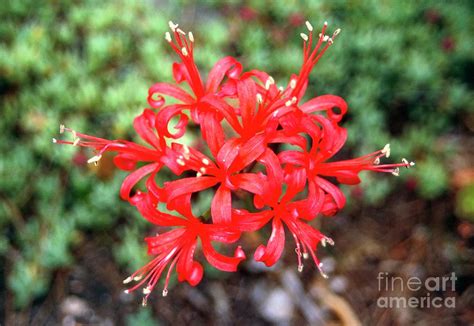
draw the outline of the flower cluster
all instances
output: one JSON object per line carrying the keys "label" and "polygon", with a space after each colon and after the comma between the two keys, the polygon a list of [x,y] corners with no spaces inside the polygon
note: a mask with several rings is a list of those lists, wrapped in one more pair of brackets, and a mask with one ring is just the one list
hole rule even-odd
{"label": "flower cluster", "polygon": [[[165,279],[163,295],[166,295],[171,272],[175,269],[179,280],[195,286],[203,278],[203,265],[194,259],[198,246],[209,264],[222,271],[233,272],[246,257],[241,247],[236,245],[233,254],[228,256],[218,252],[214,247],[216,243],[235,244],[244,232],[255,232],[270,223],[272,231],[267,243],[257,247],[253,255],[255,260],[269,266],[274,265],[281,257],[285,244],[285,232],[289,232],[294,240],[299,272],[303,269],[303,259],[311,258],[323,276],[322,265],[316,255],[318,245],[334,244],[332,240],[309,224],[319,215],[331,216],[345,206],[345,197],[333,180],[339,183],[352,185],[360,182],[359,173],[364,170],[399,174],[399,167],[409,167],[415,164],[404,159],[398,164],[380,164],[382,158],[390,155],[390,146],[358,158],[340,161],[330,160],[344,145],[347,135],[346,130],[339,125],[347,110],[347,103],[338,96],[324,94],[303,102],[310,72],[334,41],[340,30],[328,35],[326,22],[318,34],[313,33],[313,26],[306,21],[307,33],[300,33],[303,40],[303,61],[300,71],[292,75],[285,87],[278,87],[273,78],[264,72],[256,70],[244,72],[240,63],[234,57],[226,57],[217,62],[204,81],[194,61],[194,35],[181,30],[176,23],[169,22],[170,30],[164,37],[180,59],[173,66],[173,74],[176,84],[156,83],[148,90],[149,107],[134,119],[133,126],[145,145],[123,140],[107,140],[80,133],[61,125],[60,133],[69,132],[74,138],[70,141],[52,139],[56,143],[93,148],[97,153],[87,162],[96,164],[105,152],[115,152],[114,162],[117,167],[130,173],[123,182],[119,195],[136,208],[145,219],[156,225],[169,228],[167,232],[146,238],[149,254],[154,257],[149,263],[125,279],[124,283],[137,282],[125,292],[143,287],[143,305],[163,274]],[[193,215],[194,194],[211,188],[215,190],[210,208],[210,218]],[[182,142],[188,123],[197,126],[208,149],[200,148]],[[159,185],[154,178],[163,168],[182,178]],[[140,180],[144,181],[143,189],[134,189]],[[251,199],[246,206],[242,204],[244,198]],[[158,208],[166,204],[166,212]]]}

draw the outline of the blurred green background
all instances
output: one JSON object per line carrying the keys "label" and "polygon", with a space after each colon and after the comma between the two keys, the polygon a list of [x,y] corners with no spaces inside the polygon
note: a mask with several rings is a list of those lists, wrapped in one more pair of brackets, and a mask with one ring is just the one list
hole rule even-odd
{"label": "blurred green background", "polygon": [[[132,129],[132,119],[145,107],[148,87],[158,81],[171,81],[171,66],[176,58],[163,39],[170,18],[186,30],[192,30],[196,39],[196,61],[204,75],[220,57],[235,55],[248,71],[255,68],[266,71],[283,84],[300,66],[302,54],[300,32],[305,32],[304,23],[308,19],[317,30],[327,19],[330,31],[340,26],[343,32],[314,70],[307,96],[329,93],[340,95],[349,103],[350,110],[345,122],[350,134],[342,158],[375,151],[390,141],[394,160],[406,157],[416,161],[416,169],[404,170],[400,178],[367,174],[361,187],[343,189],[350,197],[348,207],[338,216],[323,223],[329,233],[342,234],[341,256],[351,250],[350,240],[344,245],[344,233],[371,233],[370,226],[357,220],[387,205],[393,208],[387,218],[397,220],[397,202],[416,202],[421,208],[415,224],[430,234],[427,242],[445,239],[452,250],[442,262],[464,274],[470,281],[473,274],[472,249],[474,230],[474,112],[473,108],[474,42],[473,5],[471,1],[272,1],[108,1],[5,1],[0,6],[0,273],[0,323],[43,324],[83,319],[90,323],[151,324],[155,322],[170,323],[190,319],[198,322],[220,321],[212,303],[215,283],[204,283],[195,294],[210,298],[209,313],[192,314],[193,299],[184,299],[188,285],[179,285],[174,299],[155,297],[153,309],[140,309],[137,297],[130,298],[121,296],[121,280],[148,260],[142,239],[153,231],[129,205],[118,198],[118,190],[125,174],[115,169],[108,158],[96,168],[85,163],[92,153],[67,146],[53,146],[50,139],[57,136],[60,123],[89,134],[111,139],[121,138],[138,140]],[[94,311],[92,317],[76,316],[69,312],[71,302]],[[392,248],[401,239],[411,238],[413,231],[394,227],[389,232],[402,235],[386,246]],[[191,317],[173,320],[172,308],[178,301]],[[445,213],[432,222],[431,216],[441,202]],[[350,282],[357,282],[347,269],[336,270]],[[256,324],[273,322],[262,316],[255,311]],[[375,254],[380,261],[386,261],[390,255],[389,251]],[[218,280],[223,275],[210,272],[205,277]],[[359,310],[361,321],[368,321],[365,310]],[[323,254],[334,255],[337,265],[342,258],[336,252]],[[230,277],[246,279],[248,271]],[[341,293],[353,305],[351,294]],[[295,263],[291,256],[288,265],[294,267]]]}

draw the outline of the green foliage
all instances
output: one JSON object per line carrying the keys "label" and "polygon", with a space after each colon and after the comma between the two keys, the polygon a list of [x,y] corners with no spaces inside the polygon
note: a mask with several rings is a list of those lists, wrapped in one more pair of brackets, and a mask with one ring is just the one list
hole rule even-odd
{"label": "green foliage", "polygon": [[[175,17],[184,27],[195,31],[197,63],[204,72],[221,56],[235,54],[246,68],[268,70],[280,84],[286,83],[291,73],[296,73],[302,57],[299,33],[303,31],[306,17],[317,29],[325,19],[330,23],[330,30],[341,26],[342,33],[312,74],[308,95],[334,93],[347,99],[351,110],[346,122],[349,134],[348,151],[357,154],[371,152],[392,141],[393,157],[405,156],[417,161],[417,168],[401,174],[416,179],[419,193],[427,198],[435,198],[448,189],[449,148],[434,146],[442,135],[458,132],[457,122],[473,114],[472,69],[474,65],[471,16],[472,8],[468,2],[404,1],[248,1],[247,5],[255,14],[244,21],[240,15],[241,2],[206,1],[199,4],[189,1],[169,2],[165,5],[150,1],[6,1],[0,6],[0,194],[0,254],[13,267],[7,276],[9,289],[14,293],[18,307],[24,306],[47,291],[54,270],[74,263],[73,249],[81,246],[88,231],[98,238],[109,232],[108,240],[118,264],[130,272],[147,260],[142,238],[151,232],[134,210],[118,198],[118,190],[125,173],[104,173],[104,165],[97,168],[86,166],[80,156],[88,157],[93,154],[68,146],[53,146],[50,139],[57,136],[59,122],[78,130],[107,138],[133,138],[132,119],[146,104],[147,89],[154,81],[171,81],[171,65],[175,58],[167,48],[163,35],[168,26],[168,17]],[[363,189],[369,203],[380,203],[396,184],[393,179],[365,176]],[[149,312],[143,310],[128,320],[130,324],[153,323]],[[459,204],[462,210],[472,202],[472,196],[465,195]],[[209,194],[203,194],[202,203],[210,200]]]}

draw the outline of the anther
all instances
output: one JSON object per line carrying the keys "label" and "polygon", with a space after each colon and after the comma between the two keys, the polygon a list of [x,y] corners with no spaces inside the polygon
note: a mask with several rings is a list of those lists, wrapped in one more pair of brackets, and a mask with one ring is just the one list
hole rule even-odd
{"label": "anther", "polygon": [[309,258],[309,254],[307,252],[303,252],[302,257],[303,255],[303,259],[308,259]]}
{"label": "anther", "polygon": [[204,158],[201,160],[203,164],[208,165],[210,164],[210,161],[206,158]]}
{"label": "anther", "polygon": [[324,273],[322,269],[323,265],[323,263],[319,263],[318,268],[320,272],[320,273],[323,277],[327,279],[328,277],[328,275]]}
{"label": "anther", "polygon": [[194,37],[192,32],[189,32],[188,35],[189,40],[192,42],[194,42]]}
{"label": "anther", "polygon": [[184,56],[188,56],[188,52],[186,48],[184,46],[181,50],[181,51]]}
{"label": "anther", "polygon": [[138,281],[142,279],[142,276],[138,275],[140,276],[136,276],[132,279],[135,281]]}
{"label": "anther", "polygon": [[402,158],[402,160],[401,160],[404,165],[405,163],[405,167],[408,168],[409,168],[409,163],[407,159],[406,158]]}
{"label": "anther", "polygon": [[79,144],[80,140],[80,138],[76,138],[73,143],[73,146],[77,146]]}
{"label": "anther", "polygon": [[165,288],[162,292],[162,296],[165,297],[167,296],[168,292],[167,288],[166,290]]}
{"label": "anther", "polygon": [[142,300],[142,305],[144,308],[147,304],[147,300],[145,296]]}
{"label": "anther", "polygon": [[326,20],[324,23],[324,26],[327,26],[328,24]]}
{"label": "anther", "polygon": [[197,172],[196,174],[196,178],[197,176],[198,178],[202,176],[202,173],[201,172]]}
{"label": "anther", "polygon": [[278,87],[278,88],[280,92],[283,92],[284,90],[285,89],[281,86]]}
{"label": "anther", "polygon": [[285,106],[289,107],[290,106],[293,104],[291,100],[287,100],[289,101],[286,101]]}
{"label": "anther", "polygon": [[130,293],[128,289],[127,289],[123,291],[125,294],[129,294]]}
{"label": "anther", "polygon": [[88,160],[87,163],[96,163],[100,160],[102,156],[101,155],[97,155],[93,157]]}
{"label": "anther", "polygon": [[335,38],[341,31],[341,29],[339,28],[335,30],[333,34],[333,38]]}
{"label": "anther", "polygon": [[300,33],[301,38],[306,42],[307,40],[308,42],[308,36],[304,33]]}
{"label": "anther", "polygon": [[166,31],[165,36],[166,41],[171,42],[172,42],[171,36],[169,32],[167,32]]}
{"label": "anther", "polygon": [[376,165],[380,164],[380,158],[378,157],[376,158],[375,159],[373,162],[374,165]]}
{"label": "anther", "polygon": [[323,40],[323,42],[325,42],[329,40],[330,39],[328,35],[324,35]]}
{"label": "anther", "polygon": [[413,162],[411,162],[408,164],[412,167],[415,166],[415,162],[411,161]]}
{"label": "anther", "polygon": [[186,35],[186,33],[182,30],[179,28],[178,27],[177,32],[183,35]]}
{"label": "anther", "polygon": [[394,169],[393,169],[392,173],[391,171],[392,175],[397,176],[399,176],[399,168],[398,167]]}
{"label": "anther", "polygon": [[300,272],[300,274],[303,270],[303,266],[304,268],[303,264],[299,265],[298,266],[298,272]]}
{"label": "anther", "polygon": [[177,24],[175,24],[171,21],[168,22],[170,29],[174,32],[176,30],[179,25]]}
{"label": "anther", "polygon": [[132,280],[132,278],[131,277],[127,277],[124,281],[123,279],[123,284],[126,284],[131,282]]}
{"label": "anther", "polygon": [[206,168],[202,167],[199,169],[199,171],[200,173],[205,174],[206,172]]}
{"label": "anther", "polygon": [[143,294],[145,294],[146,295],[151,293],[151,290],[149,286],[147,286],[147,287],[143,289]]}
{"label": "anther", "polygon": [[179,164],[177,165],[184,166],[185,166],[185,162],[181,159],[179,158],[175,161]]}
{"label": "anther", "polygon": [[293,96],[291,100],[291,101],[293,104],[297,102],[297,97],[295,96]]}
{"label": "anther", "polygon": [[57,143],[57,139],[56,138],[52,138],[52,142],[55,143]]}
{"label": "anther", "polygon": [[305,23],[308,30],[311,32],[313,31],[313,27],[309,21],[306,21]]}
{"label": "anther", "polygon": [[388,158],[390,155],[390,144],[386,144],[382,150],[381,149],[381,153],[385,155]]}
{"label": "anther", "polygon": [[256,98],[257,98],[257,102],[261,104],[263,102],[263,98],[261,94],[257,93]]}
{"label": "anther", "polygon": [[290,87],[291,89],[295,89],[296,85],[296,81],[297,83],[296,79],[292,79],[290,82]]}
{"label": "anther", "polygon": [[65,125],[64,124],[60,124],[60,129],[59,130],[60,134],[63,134],[65,130]]}

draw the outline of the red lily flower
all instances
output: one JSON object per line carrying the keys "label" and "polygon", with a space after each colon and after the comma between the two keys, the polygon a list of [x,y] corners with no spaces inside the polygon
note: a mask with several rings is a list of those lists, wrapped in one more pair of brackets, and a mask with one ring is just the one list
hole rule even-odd
{"label": "red lily flower", "polygon": [[[233,57],[225,57],[217,62],[204,82],[194,60],[194,35],[181,30],[178,25],[170,22],[171,33],[166,33],[165,37],[180,60],[173,65],[173,74],[176,84],[156,83],[149,89],[148,104],[154,109],[146,109],[134,121],[133,126],[145,145],[123,140],[108,140],[83,134],[62,126],[59,131],[72,133],[73,141],[53,140],[58,143],[89,147],[98,153],[87,162],[97,164],[104,152],[115,152],[114,162],[120,168],[130,172],[123,182],[120,191],[120,197],[133,205],[146,220],[155,225],[170,228],[167,232],[146,239],[149,254],[155,257],[123,282],[138,281],[128,292],[145,285],[143,304],[167,268],[163,293],[167,295],[170,273],[176,268],[179,281],[186,281],[194,287],[203,278],[203,266],[193,258],[200,241],[203,254],[209,264],[220,270],[233,272],[246,256],[239,245],[231,257],[220,254],[213,247],[214,242],[229,244],[237,242],[243,232],[255,232],[271,222],[273,231],[266,245],[261,245],[255,250],[254,259],[272,267],[281,257],[285,244],[285,228],[289,231],[295,242],[299,271],[303,269],[302,258],[311,257],[323,276],[322,267],[316,255],[318,244],[334,243],[308,223],[320,215],[333,215],[345,206],[345,197],[339,188],[327,178],[334,178],[340,183],[352,185],[360,182],[359,173],[364,170],[399,174],[399,167],[409,167],[415,164],[406,160],[396,164],[380,164],[380,158],[390,156],[390,146],[355,159],[333,161],[334,155],[340,151],[347,138],[347,131],[339,125],[347,110],[347,103],[340,97],[333,95],[319,96],[300,104],[306,90],[310,72],[331,45],[341,30],[336,30],[330,38],[326,33],[326,22],[317,38],[313,34],[313,27],[306,21],[309,34],[301,33],[303,40],[303,62],[299,74],[292,75],[286,87],[277,87],[274,79],[264,72],[256,70],[242,72],[242,65]],[[192,213],[192,194],[216,187],[210,210],[212,219],[206,222]],[[196,125],[209,149],[209,156],[190,146],[179,143],[185,133],[188,122]],[[154,179],[164,165],[177,177],[185,173],[186,177],[164,183],[160,188]],[[252,211],[233,208],[233,196],[253,195]],[[134,186],[145,177],[145,188],[132,195]],[[293,144],[297,149],[278,151],[279,144]],[[173,214],[161,212],[157,207],[164,203]],[[166,104],[166,98],[173,98],[178,104]],[[180,83],[186,83],[190,90],[179,87]],[[169,125],[173,121],[177,121],[172,132]]]}

